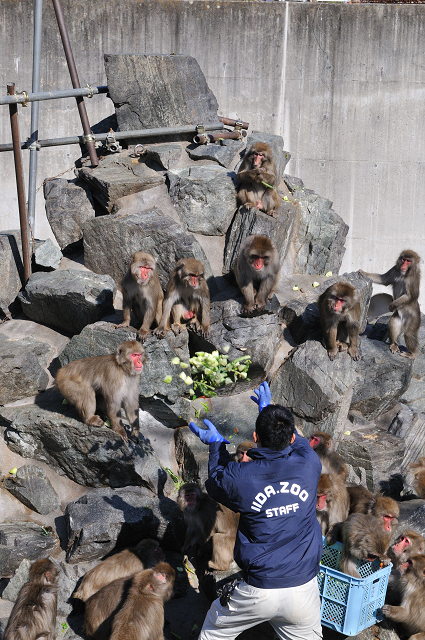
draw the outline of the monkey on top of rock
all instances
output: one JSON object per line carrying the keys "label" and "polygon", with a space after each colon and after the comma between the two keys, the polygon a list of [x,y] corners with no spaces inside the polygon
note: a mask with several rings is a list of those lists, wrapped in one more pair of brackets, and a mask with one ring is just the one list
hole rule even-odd
{"label": "monkey on top of rock", "polygon": [[267,236],[253,235],[247,237],[241,246],[238,258],[234,265],[234,271],[237,283],[244,297],[244,304],[242,312],[248,316],[264,310],[268,298],[270,298],[278,279],[280,268],[279,256],[275,246]]}
{"label": "monkey on top of rock", "polygon": [[321,467],[320,461],[307,440],[296,433],[292,412],[283,406],[271,404],[271,393],[265,381],[255,392],[253,398],[260,408],[253,437],[257,447],[249,450],[251,461],[246,463],[234,461],[225,446],[228,442],[208,419],[203,421],[208,429],[201,429],[192,421],[188,427],[209,447],[209,477],[205,486],[210,496],[240,515],[234,557],[243,574],[243,579],[237,582],[227,601],[216,600],[211,604],[198,640],[211,640],[218,637],[233,639],[243,631],[263,621],[269,621],[280,637],[286,637],[290,634],[292,638],[321,637],[320,600],[316,577],[322,552],[322,535],[316,516],[316,496]]}
{"label": "monkey on top of rock", "polygon": [[338,282],[327,288],[320,296],[318,300],[318,306],[322,331],[322,335],[330,360],[334,360],[339,351],[347,351],[353,360],[360,360],[360,355],[358,345],[361,311],[359,291],[349,284],[344,282]]}
{"label": "monkey on top of rock", "polygon": [[246,151],[236,177],[237,185],[237,199],[239,204],[248,207],[253,207],[257,208],[271,216],[275,216],[279,205],[279,196],[277,192],[278,180],[276,167],[270,146],[263,142],[256,142]]}

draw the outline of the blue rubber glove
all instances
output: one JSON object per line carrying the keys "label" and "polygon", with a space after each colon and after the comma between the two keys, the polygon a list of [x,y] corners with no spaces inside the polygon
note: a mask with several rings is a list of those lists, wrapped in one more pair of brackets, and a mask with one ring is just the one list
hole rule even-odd
{"label": "blue rubber glove", "polygon": [[188,426],[195,435],[197,435],[204,444],[209,444],[213,442],[223,442],[227,444],[231,443],[226,439],[219,433],[214,425],[208,419],[204,419],[204,423],[207,427],[207,430],[197,426],[194,422],[190,422]]}
{"label": "blue rubber glove", "polygon": [[258,404],[260,413],[267,405],[271,404],[271,392],[268,383],[265,381],[261,383],[258,389],[254,389],[255,396],[251,396],[251,398],[254,402]]}

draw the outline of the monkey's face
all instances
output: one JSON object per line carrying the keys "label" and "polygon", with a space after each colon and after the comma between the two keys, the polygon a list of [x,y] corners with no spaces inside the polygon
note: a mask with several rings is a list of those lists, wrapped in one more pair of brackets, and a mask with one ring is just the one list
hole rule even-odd
{"label": "monkey's face", "polygon": [[142,371],[143,367],[143,358],[144,354],[137,352],[131,352],[129,355],[133,362],[133,366],[135,371],[139,373]]}
{"label": "monkey's face", "polygon": [[182,497],[185,509],[190,510],[188,511],[193,511],[196,509],[197,503],[197,499],[198,495],[196,490],[192,489],[187,489],[183,491],[183,493]]}
{"label": "monkey's face", "polygon": [[262,152],[254,151],[253,154],[253,168],[259,168],[265,160],[265,154]]}
{"label": "monkey's face", "polygon": [[269,260],[269,256],[255,253],[251,253],[249,257],[248,261],[252,269],[257,272],[261,272],[264,268],[268,266]]}
{"label": "monkey's face", "polygon": [[316,505],[316,510],[322,511],[326,508],[327,504],[326,500],[327,500],[328,493],[319,493],[317,494]]}
{"label": "monkey's face", "polygon": [[398,262],[399,264],[399,268],[401,275],[406,276],[410,268],[412,263],[412,259],[408,257],[401,255],[399,258]]}
{"label": "monkey's face", "polygon": [[313,434],[313,435],[310,436],[309,442],[310,446],[314,449],[321,443],[321,441],[319,437]]}
{"label": "monkey's face", "polygon": [[342,314],[345,312],[346,300],[345,298],[336,296],[337,295],[331,295],[330,297],[330,301],[332,309],[336,314]]}
{"label": "monkey's face", "polygon": [[400,569],[402,574],[409,580],[413,581],[413,580],[424,583],[425,581],[425,557],[422,555],[414,555],[409,559],[400,565]]}
{"label": "monkey's face", "polygon": [[383,522],[383,527],[385,531],[391,532],[392,530],[393,522],[395,518],[396,522],[398,520],[391,514],[385,514],[382,516]]}
{"label": "monkey's face", "polygon": [[401,534],[397,539],[395,543],[391,547],[394,554],[399,555],[407,548],[411,547],[411,541],[409,537],[405,535]]}

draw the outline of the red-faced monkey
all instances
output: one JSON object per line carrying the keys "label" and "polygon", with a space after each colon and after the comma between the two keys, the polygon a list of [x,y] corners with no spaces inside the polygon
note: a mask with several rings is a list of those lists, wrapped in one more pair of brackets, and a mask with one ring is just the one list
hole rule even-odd
{"label": "red-faced monkey", "polygon": [[383,614],[390,619],[403,625],[406,631],[409,636],[409,640],[424,640],[425,636],[425,610],[424,606],[425,598],[425,555],[414,555],[399,567],[402,574],[400,582],[402,597],[401,606],[393,606],[386,603],[381,609]]}
{"label": "red-faced monkey", "polygon": [[249,207],[255,207],[265,212],[269,215],[274,216],[279,204],[279,197],[277,191],[278,182],[277,177],[277,171],[270,146],[262,142],[255,142],[245,154],[236,177],[237,181],[237,199],[239,204]]}
{"label": "red-faced monkey", "polygon": [[[421,320],[420,315],[420,309],[418,301],[420,282],[419,255],[411,250],[405,250],[400,255],[396,263],[388,272],[381,274],[368,273],[360,271],[363,275],[368,277],[377,284],[392,285],[393,291],[393,301],[389,306],[389,311],[394,312],[389,322],[388,329],[389,333],[390,349],[393,354],[400,351],[400,355],[414,359],[418,351],[418,332]],[[399,336],[403,330],[407,352],[401,352],[397,343]]]}
{"label": "red-faced monkey", "polygon": [[267,300],[270,296],[276,284],[279,274],[280,266],[278,254],[274,245],[270,239],[264,236],[256,235],[252,236],[248,236],[242,244],[238,258],[234,266],[234,272],[239,287],[244,297],[244,304],[242,312],[245,314],[251,314],[257,311],[261,311],[265,308]]}
{"label": "red-faced monkey", "polygon": [[120,419],[121,406],[123,406],[132,429],[132,435],[138,438],[139,434],[139,391],[140,379],[144,363],[146,359],[143,346],[138,341],[126,341],[119,346],[116,353],[106,355],[74,360],[60,369],[56,376],[56,385],[64,397],[75,406],[85,424],[98,427],[104,426],[104,422],[96,413],[97,405],[100,410],[105,412],[110,422],[112,429],[127,441],[128,437]]}
{"label": "red-faced monkey", "polygon": [[372,516],[359,513],[353,513],[342,523],[342,531],[343,547],[339,559],[339,567],[342,572],[357,578],[360,578],[357,568],[357,560],[373,561],[378,558],[384,566],[388,566],[390,559],[386,554],[389,544],[390,538],[389,533],[385,532],[377,519]]}
{"label": "red-faced monkey", "polygon": [[[320,296],[317,303],[319,310],[323,337],[327,348],[329,359],[333,360],[339,351],[343,351],[347,350],[353,360],[360,360],[360,355],[358,345],[359,325],[361,312],[360,301],[360,295],[357,289],[347,283],[342,282],[338,282],[325,290]],[[350,341],[347,346],[347,339]]]}
{"label": "red-faced monkey", "polygon": [[182,330],[182,321],[190,325],[204,337],[208,335],[210,327],[210,296],[208,286],[204,278],[204,265],[194,258],[180,259],[172,272],[167,286],[162,318],[159,326],[153,333],[161,339],[165,336],[166,331],[170,329],[170,314],[172,318],[171,330],[177,335]]}
{"label": "red-faced monkey", "polygon": [[142,342],[148,337],[149,331],[155,319],[158,326],[162,316],[163,292],[160,284],[156,267],[156,260],[151,254],[143,252],[136,252],[133,256],[131,265],[122,282],[123,306],[123,322],[116,327],[130,327],[131,309],[136,318],[141,324],[138,334],[139,338]]}
{"label": "red-faced monkey", "polygon": [[310,436],[309,441],[311,447],[312,447],[319,457],[322,465],[322,473],[334,473],[340,476],[345,483],[347,475],[347,468],[342,459],[333,449],[332,437],[328,434],[324,432],[316,431]]}
{"label": "red-faced monkey", "polygon": [[58,570],[50,559],[39,559],[33,563],[29,571],[29,578],[20,591],[11,613],[2,640],[35,640],[43,638],[43,640],[54,640],[57,609],[57,588]]}
{"label": "red-faced monkey", "polygon": [[72,596],[85,602],[95,593],[101,589],[106,585],[120,578],[125,578],[145,569],[153,566],[166,559],[157,541],[150,539],[145,539],[138,543],[137,547],[126,549],[105,559],[87,573],[83,578],[77,590]]}
{"label": "red-faced monkey", "polygon": [[362,486],[348,487],[348,493],[350,497],[350,513],[357,513],[370,514],[378,520],[384,531],[391,532],[393,527],[398,523],[400,513],[400,509],[398,503],[390,497],[384,496],[378,493],[375,495]]}
{"label": "red-faced monkey", "polygon": [[420,498],[425,498],[425,457],[418,459],[419,462],[411,463],[406,474],[405,485],[412,487],[416,494]]}
{"label": "red-faced monkey", "polygon": [[393,544],[388,551],[388,556],[390,557],[395,569],[399,568],[399,566],[409,560],[412,555],[421,554],[425,554],[425,540],[422,535],[413,530],[408,529],[400,533]]}
{"label": "red-faced monkey", "polygon": [[255,442],[251,441],[242,441],[237,447],[234,458],[236,462],[250,462],[251,458],[247,454],[248,450],[256,447]]}
{"label": "red-faced monkey", "polygon": [[316,515],[322,530],[322,535],[325,536],[330,528],[337,523],[343,522],[348,517],[349,507],[349,496],[344,482],[340,476],[332,473],[322,473],[319,479],[317,491],[316,510]]}

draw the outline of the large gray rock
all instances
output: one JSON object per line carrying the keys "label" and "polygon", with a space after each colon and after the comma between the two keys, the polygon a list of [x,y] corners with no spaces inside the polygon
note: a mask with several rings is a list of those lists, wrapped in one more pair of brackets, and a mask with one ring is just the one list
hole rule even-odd
{"label": "large gray rock", "polygon": [[18,308],[19,310],[19,302],[16,306],[16,298],[22,286],[24,274],[23,267],[21,236],[20,231],[4,231],[0,232],[0,276],[2,284],[0,294],[0,317],[7,316]]}
{"label": "large gray rock", "polygon": [[[148,337],[144,345],[146,356],[146,361],[140,383],[140,403],[142,408],[152,414],[161,422],[173,428],[189,422],[192,417],[192,410],[187,386],[179,376],[182,369],[178,366],[171,363],[172,359],[177,356],[184,362],[189,363],[188,335],[186,330],[176,336],[170,330],[164,339],[160,340],[153,336]],[[60,355],[59,359],[62,366],[75,359],[97,356],[115,352],[117,348],[122,342],[136,338],[135,332],[130,329],[123,328],[116,330],[112,324],[107,322],[100,322],[84,328],[80,335],[73,337]],[[164,382],[165,377],[171,375],[173,380],[169,383]]]}
{"label": "large gray rock", "polygon": [[96,217],[91,193],[87,185],[78,179],[68,180],[56,178],[45,181],[44,188],[46,215],[54,235],[61,249],[82,240],[82,226],[88,219]]}
{"label": "large gray rock", "polygon": [[425,414],[412,410],[408,405],[402,404],[400,410],[392,421],[388,429],[389,433],[402,439],[405,446],[405,452],[401,467],[402,472],[407,471],[411,463],[416,462],[421,458],[425,456]]}
{"label": "large gray rock", "polygon": [[26,458],[32,458],[46,463],[61,475],[64,475],[80,485],[99,487],[108,485],[114,487],[133,485],[146,487],[155,493],[166,480],[166,474],[162,469],[161,465],[149,442],[141,436],[139,445],[132,441],[125,443],[111,428],[87,426],[75,418],[75,409],[69,405],[62,405],[60,397],[49,402],[49,409],[32,405],[2,408],[0,415],[0,423],[5,427],[5,441],[11,450]]}
{"label": "large gray rock", "polygon": [[62,257],[62,253],[58,247],[49,238],[44,241],[38,241],[36,244],[33,256],[35,265],[46,270],[59,268]]}
{"label": "large gray rock", "polygon": [[3,482],[3,486],[17,499],[30,509],[44,515],[56,510],[60,507],[60,501],[58,496],[51,484],[46,473],[41,469],[33,465],[25,465],[17,469],[16,477],[6,477]]}
{"label": "large gray rock", "polygon": [[193,148],[187,146],[186,151],[191,159],[196,160],[212,160],[224,167],[229,167],[236,155],[244,146],[243,140],[224,139],[219,142],[198,145]]}
{"label": "large gray rock", "polygon": [[109,94],[115,106],[118,123],[121,131],[165,127],[172,127],[191,124],[217,122],[218,101],[207,85],[205,78],[195,58],[184,55],[155,55],[105,54],[104,59]]}
{"label": "large gray rock", "polygon": [[112,550],[132,546],[145,538],[154,538],[159,540],[165,547],[178,550],[179,548],[176,538],[176,532],[182,525],[182,514],[174,501],[168,498],[155,498],[147,490],[131,487],[116,489],[100,489],[83,496],[76,501],[68,504],[65,511],[68,539],[67,550],[67,561],[72,563],[100,558]]}
{"label": "large gray rock", "polygon": [[160,144],[144,145],[145,147],[146,158],[158,163],[163,169],[168,170],[177,165],[182,155],[182,145],[178,143]]}
{"label": "large gray rock", "polygon": [[10,577],[19,566],[23,559],[27,559],[32,561],[42,558],[48,557],[53,550],[59,549],[59,541],[57,537],[43,529],[41,526],[30,522],[23,522],[19,523],[4,523],[0,524],[0,577]]}
{"label": "large gray rock", "polygon": [[253,207],[246,208],[243,206],[239,208],[233,220],[226,239],[226,244],[224,254],[223,275],[230,272],[240,252],[240,246],[247,237],[251,235],[261,235],[269,237],[274,243],[278,251],[281,263],[286,257],[295,234],[298,216],[296,207],[291,202],[282,202],[279,208],[279,214],[277,218],[274,218]]}
{"label": "large gray rock", "polygon": [[0,371],[0,401],[1,405],[34,395],[46,389],[49,382],[49,378],[46,368],[55,352],[54,348],[46,342],[38,341],[28,336],[22,339],[12,339],[0,334],[0,358],[2,365]]}
{"label": "large gray rock", "polygon": [[169,192],[180,218],[186,229],[192,232],[207,235],[225,235],[237,207],[236,200],[236,194],[233,181],[225,168],[210,166],[196,166],[169,171],[167,175],[170,183]]}
{"label": "large gray rock", "polygon": [[137,251],[144,251],[150,253],[156,258],[159,277],[161,285],[165,288],[172,270],[179,259],[183,258],[194,257],[204,263],[205,273],[209,285],[215,289],[211,268],[204,252],[200,245],[192,235],[184,232],[182,228],[173,220],[158,209],[154,208],[138,214],[120,214],[98,217],[84,225],[84,243],[85,265],[96,273],[107,273],[118,283],[122,281],[130,263],[133,254]]}
{"label": "large gray rock", "polygon": [[298,204],[300,215],[299,224],[294,242],[295,256],[291,273],[323,274],[329,271],[335,273],[339,271],[345,251],[344,245],[346,236],[349,228],[338,214],[332,210],[332,202],[305,188],[301,180],[285,176],[285,182]]}
{"label": "large gray rock", "polygon": [[113,301],[116,291],[116,286],[112,278],[108,275],[100,275],[86,271],[70,270],[61,270],[49,273],[41,272],[31,275],[24,291],[18,295],[25,313],[32,320],[58,328],[73,334],[79,333],[86,325],[95,322],[105,316],[114,312]]}

